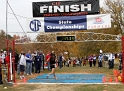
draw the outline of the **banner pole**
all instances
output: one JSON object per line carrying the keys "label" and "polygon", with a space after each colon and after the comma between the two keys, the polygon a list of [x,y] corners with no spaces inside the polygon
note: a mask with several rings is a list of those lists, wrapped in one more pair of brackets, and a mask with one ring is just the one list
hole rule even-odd
{"label": "banner pole", "polygon": [[122,82],[124,85],[124,66],[123,68],[124,64],[124,36],[122,36]]}
{"label": "banner pole", "polygon": [[13,73],[14,77],[13,75],[14,79],[14,84],[16,82],[15,79],[15,41],[13,39],[13,45],[12,43],[13,47],[13,51],[12,56],[13,54],[12,58],[13,64]]}
{"label": "banner pole", "polygon": [[12,53],[10,53],[10,79],[12,82]]}

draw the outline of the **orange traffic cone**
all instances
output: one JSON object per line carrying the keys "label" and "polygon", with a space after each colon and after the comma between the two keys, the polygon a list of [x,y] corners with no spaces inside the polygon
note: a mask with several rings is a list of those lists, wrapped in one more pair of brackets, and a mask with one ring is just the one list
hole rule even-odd
{"label": "orange traffic cone", "polygon": [[115,81],[117,84],[118,80],[118,77],[115,77]]}
{"label": "orange traffic cone", "polygon": [[105,76],[102,78],[102,82],[105,83],[106,81],[106,77]]}
{"label": "orange traffic cone", "polygon": [[117,76],[117,70],[113,70],[114,77],[115,76]]}
{"label": "orange traffic cone", "polygon": [[112,82],[112,77],[110,77],[109,80],[109,82]]}
{"label": "orange traffic cone", "polygon": [[108,90],[104,90],[102,91],[106,91]]}
{"label": "orange traffic cone", "polygon": [[27,81],[25,77],[23,79],[24,84],[25,83],[27,82]]}

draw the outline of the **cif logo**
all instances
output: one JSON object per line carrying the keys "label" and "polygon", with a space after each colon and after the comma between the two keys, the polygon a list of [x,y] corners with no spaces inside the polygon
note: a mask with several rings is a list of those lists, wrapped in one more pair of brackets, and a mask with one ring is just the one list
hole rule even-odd
{"label": "cif logo", "polygon": [[42,23],[38,20],[33,20],[31,21],[29,26],[31,30],[35,32],[40,30],[41,24]]}

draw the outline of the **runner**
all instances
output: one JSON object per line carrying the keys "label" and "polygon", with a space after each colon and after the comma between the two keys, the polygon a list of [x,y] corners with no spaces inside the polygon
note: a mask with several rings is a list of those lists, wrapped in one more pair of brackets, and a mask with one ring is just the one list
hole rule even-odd
{"label": "runner", "polygon": [[51,73],[52,74],[53,74],[55,79],[57,79],[55,73],[55,62],[56,64],[55,59],[56,61],[56,57],[53,50],[48,60],[50,59],[50,66],[52,70],[51,71],[47,76],[47,79]]}

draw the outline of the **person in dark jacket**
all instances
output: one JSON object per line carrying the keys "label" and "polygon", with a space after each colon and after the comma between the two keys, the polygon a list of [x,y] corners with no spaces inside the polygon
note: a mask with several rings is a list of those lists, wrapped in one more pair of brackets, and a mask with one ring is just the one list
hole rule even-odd
{"label": "person in dark jacket", "polygon": [[93,58],[91,54],[88,58],[89,64],[91,68],[92,66]]}
{"label": "person in dark jacket", "polygon": [[37,52],[37,55],[35,57],[35,73],[40,73],[41,68],[41,64],[42,62],[40,52]]}
{"label": "person in dark jacket", "polygon": [[60,53],[59,60],[59,64],[60,70],[62,67],[62,55],[63,57],[62,53]]}
{"label": "person in dark jacket", "polygon": [[40,51],[41,61],[41,67],[43,71],[44,69],[44,56],[43,51]]}
{"label": "person in dark jacket", "polygon": [[15,71],[17,71],[17,67],[19,60],[19,56],[17,52],[15,52]]}

